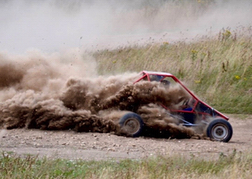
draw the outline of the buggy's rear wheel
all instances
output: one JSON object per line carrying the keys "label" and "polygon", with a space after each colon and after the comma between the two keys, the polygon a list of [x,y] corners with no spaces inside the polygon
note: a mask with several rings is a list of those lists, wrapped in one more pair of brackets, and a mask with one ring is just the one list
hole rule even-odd
{"label": "buggy's rear wheel", "polygon": [[126,113],[121,119],[120,117],[119,123],[123,132],[127,134],[127,135],[132,137],[136,137],[140,136],[143,129],[144,124],[143,123],[142,119],[138,114],[134,113]]}
{"label": "buggy's rear wheel", "polygon": [[233,132],[232,127],[229,122],[223,119],[216,119],[212,121],[208,124],[206,131],[206,134],[210,139],[222,142],[227,142],[231,139]]}

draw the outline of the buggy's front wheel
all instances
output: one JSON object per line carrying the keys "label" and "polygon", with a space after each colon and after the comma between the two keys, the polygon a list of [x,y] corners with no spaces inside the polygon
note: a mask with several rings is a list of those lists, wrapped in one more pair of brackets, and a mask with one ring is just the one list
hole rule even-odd
{"label": "buggy's front wheel", "polygon": [[143,124],[144,126],[142,119],[138,114],[130,112],[126,114],[120,118],[119,123],[123,132],[127,134],[127,135],[132,137],[136,137],[140,136],[143,129]]}
{"label": "buggy's front wheel", "polygon": [[214,140],[222,142],[227,142],[231,139],[233,132],[232,126],[230,124],[227,120],[221,119],[216,119],[212,121],[208,124],[208,125],[206,129],[206,133],[207,137],[208,137],[212,140]]}

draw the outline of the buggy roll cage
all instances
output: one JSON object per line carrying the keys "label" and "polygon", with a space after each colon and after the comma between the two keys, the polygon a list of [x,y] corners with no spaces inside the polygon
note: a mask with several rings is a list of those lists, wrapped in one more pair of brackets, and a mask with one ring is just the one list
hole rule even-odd
{"label": "buggy roll cage", "polygon": [[[194,100],[195,101],[191,109],[189,110],[176,110],[167,108],[165,105],[161,104],[161,106],[172,113],[176,113],[181,114],[181,113],[186,114],[194,114],[201,115],[203,119],[208,116],[217,117],[221,117],[226,120],[229,120],[229,118],[209,105],[201,100],[188,89],[179,79],[170,73],[161,72],[147,71],[143,71],[139,73],[142,75],[139,79],[134,82],[134,84],[144,79],[150,81],[157,81],[161,82],[164,78],[168,77],[172,78],[172,79],[186,90],[191,96]],[[169,113],[170,116],[177,118],[183,122],[185,126],[194,126],[198,124],[193,124],[193,123],[186,120],[176,115],[171,114]],[[154,75],[155,79],[151,79]]]}

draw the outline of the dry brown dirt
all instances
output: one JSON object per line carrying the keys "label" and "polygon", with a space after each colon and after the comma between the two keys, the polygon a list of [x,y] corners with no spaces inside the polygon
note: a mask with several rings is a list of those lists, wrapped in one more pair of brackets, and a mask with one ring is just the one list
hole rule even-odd
{"label": "dry brown dirt", "polygon": [[137,138],[132,138],[123,136],[119,136],[108,133],[93,133],[75,132],[70,130],[66,131],[54,131],[31,129],[23,129],[1,130],[0,133],[0,151],[10,151],[20,155],[30,154],[42,157],[72,159],[96,160],[119,159],[140,159],[146,157],[158,155],[182,155],[186,157],[190,157],[194,156],[206,159],[217,159],[222,154],[227,155],[231,153],[235,150],[239,152],[244,152],[251,151],[252,147],[252,134],[251,130],[252,126],[252,116],[236,115],[228,115],[234,131],[232,139],[227,143],[216,142],[205,139],[166,139],[141,137]]}

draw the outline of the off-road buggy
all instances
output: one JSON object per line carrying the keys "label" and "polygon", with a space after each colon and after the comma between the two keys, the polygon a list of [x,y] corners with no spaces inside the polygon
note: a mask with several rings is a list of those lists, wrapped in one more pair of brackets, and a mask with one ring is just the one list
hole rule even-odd
{"label": "off-road buggy", "polygon": [[[204,134],[208,137],[213,140],[224,142],[228,142],[231,138],[233,133],[232,127],[228,121],[229,118],[220,112],[210,106],[201,100],[195,95],[177,78],[173,75],[169,73],[160,72],[142,71],[139,79],[138,79],[133,83],[137,83],[143,80],[150,81],[156,81],[168,86],[174,83],[180,85],[189,95],[189,99],[186,99],[181,106],[181,108],[175,109],[171,109],[163,104],[159,104],[167,110],[167,114],[173,117],[178,119],[183,126],[190,127],[198,127],[199,125],[204,126]],[[133,137],[137,137],[141,135],[144,128],[144,123],[140,115],[133,112],[129,112],[120,118],[119,123],[122,128],[127,131],[128,135]]]}

